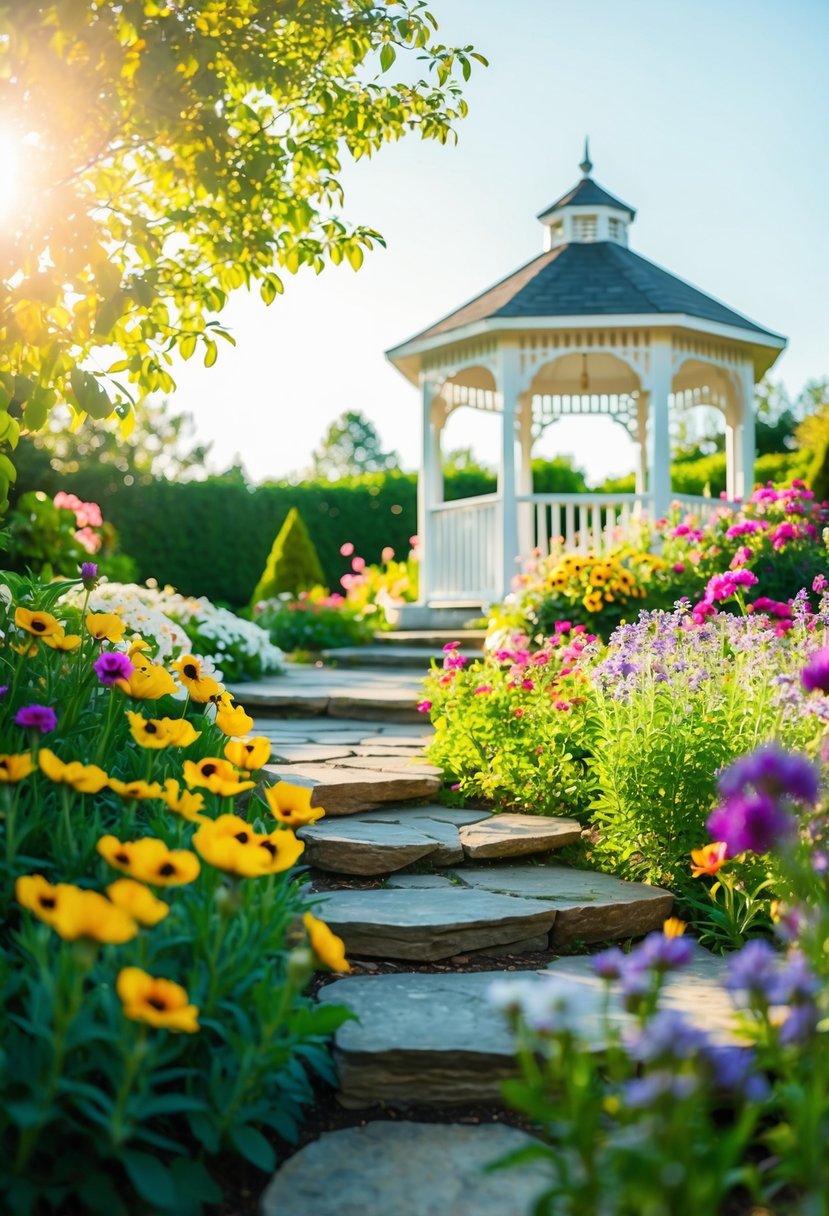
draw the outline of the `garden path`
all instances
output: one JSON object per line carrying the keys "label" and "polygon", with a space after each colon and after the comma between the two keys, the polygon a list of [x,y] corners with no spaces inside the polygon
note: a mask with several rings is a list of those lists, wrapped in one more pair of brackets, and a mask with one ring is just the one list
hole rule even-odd
{"label": "garden path", "polygon": [[[531,1141],[525,1132],[508,1125],[500,1105],[500,1084],[513,1070],[513,1041],[503,1018],[488,1004],[487,989],[502,975],[544,976],[577,1002],[580,1018],[598,1048],[602,989],[581,946],[639,936],[659,927],[673,906],[670,893],[550,861],[555,850],[578,843],[577,822],[438,805],[440,774],[422,756],[432,730],[415,709],[424,668],[401,668],[390,645],[388,667],[290,669],[287,676],[234,690],[274,746],[268,776],[312,787],[312,803],[326,808],[326,818],[301,832],[322,917],[344,941],[354,974],[323,986],[318,999],[345,1005],[357,1016],[337,1031],[333,1048],[340,1106],[359,1113],[360,1124],[326,1132],[281,1166],[262,1199],[261,1216],[425,1216],[524,1216],[543,1188],[544,1175],[531,1163],[503,1174],[481,1174],[482,1165]],[[724,1039],[730,1006],[719,984],[720,961],[700,952],[696,965],[669,984],[666,1002]],[[627,1017],[614,996],[613,1017]]]}

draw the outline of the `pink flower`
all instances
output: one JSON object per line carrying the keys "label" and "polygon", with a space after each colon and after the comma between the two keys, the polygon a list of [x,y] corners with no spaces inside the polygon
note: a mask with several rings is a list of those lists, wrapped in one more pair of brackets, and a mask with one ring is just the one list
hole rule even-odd
{"label": "pink flower", "polygon": [[394,548],[387,546],[383,548],[381,555],[381,561],[384,563],[388,563],[392,561],[394,557]]}
{"label": "pink flower", "polygon": [[419,544],[419,537],[416,535],[414,535],[409,538],[409,544],[411,548],[416,548]]}
{"label": "pink flower", "polygon": [[359,556],[353,557],[351,565],[354,572],[359,573],[363,572],[366,566],[366,562],[365,559]]}
{"label": "pink flower", "polygon": [[445,644],[442,648],[443,652],[446,653],[457,650],[461,645],[460,641],[454,641]]}
{"label": "pink flower", "polygon": [[569,702],[562,700],[558,700],[554,702],[554,708],[560,711],[567,711],[571,708],[571,704]]}
{"label": "pink flower", "polygon": [[342,544],[339,551],[342,556],[347,557],[351,556],[354,552],[354,544],[350,542],[346,542]]}
{"label": "pink flower", "polygon": [[75,538],[81,545],[87,553],[92,554],[97,553],[101,546],[102,542],[102,538],[93,531],[91,527],[84,527],[75,532]]}
{"label": "pink flower", "polygon": [[747,546],[743,545],[738,548],[735,553],[730,564],[730,569],[736,569],[745,565],[753,557],[752,550]]}
{"label": "pink flower", "polygon": [[525,715],[525,711],[523,707],[518,707],[513,710],[515,718],[521,718]]}
{"label": "pink flower", "polygon": [[534,690],[535,686],[533,681],[530,679],[525,679],[521,681],[521,687],[523,690],[530,691]]}
{"label": "pink flower", "polygon": [[[560,620],[555,623],[554,630],[556,635],[567,633],[571,631],[572,627],[572,622],[565,620]],[[576,627],[580,629],[583,631],[583,627]]]}
{"label": "pink flower", "polygon": [[815,593],[820,594],[826,590],[829,585],[829,580],[827,580],[826,576],[820,573],[813,579],[812,589]]}
{"label": "pink flower", "polygon": [[492,692],[492,686],[484,684],[479,686],[475,690],[474,695],[482,695],[487,694]]}
{"label": "pink flower", "polygon": [[427,713],[431,710],[432,706],[432,702],[428,700],[423,700],[418,702],[416,708],[419,713]]}
{"label": "pink flower", "polygon": [[756,585],[759,580],[751,571],[740,569],[726,572],[712,576],[706,587],[704,600],[711,603],[725,600],[736,594],[739,588]]}
{"label": "pink flower", "polygon": [[675,562],[671,568],[673,573],[678,574],[683,574],[686,568],[684,562]]}

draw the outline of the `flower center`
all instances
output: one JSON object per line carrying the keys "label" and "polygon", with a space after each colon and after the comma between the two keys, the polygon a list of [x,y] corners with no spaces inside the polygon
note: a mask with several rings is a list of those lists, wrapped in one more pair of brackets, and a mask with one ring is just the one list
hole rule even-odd
{"label": "flower center", "polygon": [[121,864],[125,865],[129,863],[129,857],[124,851],[120,851],[114,855],[114,860]]}
{"label": "flower center", "polygon": [[250,838],[249,833],[245,831],[241,831],[235,835],[235,839],[241,843],[245,844],[249,842]]}
{"label": "flower center", "polygon": [[276,856],[277,850],[275,845],[270,840],[260,841],[260,846],[267,851],[270,855],[272,857]]}
{"label": "flower center", "polygon": [[55,898],[51,896],[42,895],[38,897],[38,901],[41,907],[48,910],[54,909],[57,902]]}
{"label": "flower center", "polygon": [[158,870],[159,876],[166,877],[170,877],[176,873],[176,868],[172,863],[168,862],[161,865]]}
{"label": "flower center", "polygon": [[195,664],[190,664],[184,665],[183,672],[186,678],[197,680],[198,674],[198,669]]}
{"label": "flower center", "polygon": [[154,1009],[160,1012],[166,1011],[167,1007],[166,1003],[160,998],[156,996],[151,996],[147,998],[147,1004]]}
{"label": "flower center", "polygon": [[31,622],[31,627],[33,631],[42,632],[46,631],[46,625],[43,621],[35,620]]}
{"label": "flower center", "polygon": [[145,724],[145,733],[153,735],[158,733],[158,728],[153,722],[149,722]]}

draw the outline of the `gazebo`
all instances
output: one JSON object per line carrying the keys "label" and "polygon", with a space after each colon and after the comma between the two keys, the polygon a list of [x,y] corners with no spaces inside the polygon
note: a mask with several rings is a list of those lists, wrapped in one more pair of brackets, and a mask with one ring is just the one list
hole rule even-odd
{"label": "gazebo", "polygon": [[[786,341],[631,250],[627,239],[636,211],[595,182],[586,142],[579,183],[538,215],[544,231],[544,252],[501,281],[386,354],[390,361],[422,394],[422,437],[418,527],[422,550],[420,602],[427,607],[475,607],[506,593],[520,559],[560,538],[571,548],[600,547],[636,514],[664,515],[671,504],[670,427],[672,409],[708,404],[721,410],[726,424],[727,500],[733,502],[752,490],[755,446],[754,387],[783,351]],[[551,495],[533,493],[531,462],[533,444],[546,428],[564,415],[605,415],[627,429],[639,450],[634,495]],[[502,422],[497,491],[446,503],[443,493],[441,434],[450,413],[463,406],[500,414]],[[681,503],[706,511],[712,500],[680,496]]]}

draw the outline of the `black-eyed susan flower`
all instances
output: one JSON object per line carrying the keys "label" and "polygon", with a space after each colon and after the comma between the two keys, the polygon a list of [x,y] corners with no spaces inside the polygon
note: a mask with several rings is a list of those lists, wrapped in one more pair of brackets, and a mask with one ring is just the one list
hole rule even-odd
{"label": "black-eyed susan flower", "polygon": [[133,879],[123,878],[111,883],[106,890],[110,901],[125,912],[141,925],[151,927],[157,924],[169,914],[169,907],[165,902],[159,899],[143,884]]}
{"label": "black-eyed susan flower", "polygon": [[310,913],[304,913],[303,922],[309,937],[311,947],[318,960],[333,971],[346,973],[352,970],[345,956],[345,947],[343,941],[331,931],[327,924]]}
{"label": "black-eyed susan flower", "polygon": [[186,718],[165,718],[147,719],[139,713],[127,710],[126,715],[129,722],[132,737],[141,747],[160,750],[172,746],[188,747],[202,735]]}
{"label": "black-eyed susan flower", "polygon": [[235,767],[248,771],[254,771],[259,769],[268,762],[271,752],[270,740],[266,737],[261,736],[250,739],[229,740],[224,749],[224,755]]}
{"label": "black-eyed susan flower", "polygon": [[204,817],[201,813],[205,805],[203,794],[180,788],[179,782],[172,777],[164,781],[164,791],[161,797],[168,808],[175,813],[192,822],[201,822]]}
{"label": "black-eyed susan flower", "polygon": [[119,615],[112,613],[91,613],[86,616],[85,621],[86,628],[92,638],[99,642],[107,641],[118,644],[122,641],[126,628],[126,624]]}
{"label": "black-eyed susan flower", "polygon": [[108,784],[109,778],[105,771],[93,764],[85,765],[78,761],[64,763],[49,748],[41,748],[38,753],[38,764],[40,769],[50,781],[69,785],[80,793],[98,793]]}
{"label": "black-eyed susan flower", "polygon": [[14,619],[15,625],[36,637],[43,638],[50,636],[63,636],[65,632],[63,625],[50,613],[42,611],[32,611],[21,606],[16,608]]}
{"label": "black-eyed susan flower", "polygon": [[203,661],[195,656],[187,655],[178,659],[173,665],[192,700],[201,703],[205,703],[216,697],[220,696],[223,690],[221,684],[203,671]]}
{"label": "black-eyed susan flower", "polygon": [[70,652],[79,648],[81,644],[81,639],[80,635],[66,635],[62,631],[60,635],[56,634],[44,635],[42,639],[45,645],[55,650],[66,652]]}
{"label": "black-eyed susan flower", "polygon": [[83,938],[102,943],[119,944],[132,940],[138,932],[138,925],[133,917],[97,892],[81,889],[69,884],[51,885],[39,875],[19,877],[15,886],[15,894],[18,901],[51,927],[65,940],[73,941]]}
{"label": "black-eyed susan flower", "polygon": [[207,757],[198,762],[184,761],[183,773],[186,784],[191,787],[202,787],[219,796],[233,796],[254,787],[255,782],[242,780],[228,760],[215,757]]}
{"label": "black-eyed susan flower", "polygon": [[[217,868],[244,877],[257,877],[286,870],[299,858],[305,845],[289,832],[276,832],[268,836],[257,833],[239,815],[227,814],[203,822],[193,837],[193,844],[205,861]],[[286,838],[278,843],[273,840],[276,836]]]}
{"label": "black-eyed susan flower", "polygon": [[166,695],[174,695],[178,690],[178,686],[168,671],[162,666],[144,662],[137,662],[134,655],[131,660],[134,668],[128,678],[117,680],[114,685],[131,698],[142,700],[156,700]]}
{"label": "black-eyed susan flower", "polygon": [[33,769],[33,762],[31,754],[27,752],[12,754],[0,754],[0,784],[11,784],[19,782],[29,776]]}
{"label": "black-eyed susan flower", "polygon": [[115,778],[109,778],[109,788],[128,801],[142,801],[162,797],[162,786],[156,782],[149,782],[138,779],[126,782]]}
{"label": "black-eyed susan flower", "polygon": [[311,806],[313,787],[302,786],[283,781],[279,781],[265,790],[265,797],[272,814],[280,823],[293,828],[307,826],[314,823],[325,815],[324,808]]}
{"label": "black-eyed susan flower", "polygon": [[192,851],[180,849],[170,850],[164,842],[157,838],[147,837],[132,842],[123,842],[111,835],[106,835],[97,842],[97,851],[112,867],[118,869],[141,882],[162,886],[182,885],[194,881],[200,872],[200,861]]}
{"label": "black-eyed susan flower", "polygon": [[116,983],[116,990],[127,1018],[146,1023],[158,1029],[166,1029],[176,1032],[195,1033],[199,1030],[198,1007],[190,1003],[186,990],[174,982],[163,978],[153,977],[138,967],[126,967],[119,972]]}
{"label": "black-eyed susan flower", "polygon": [[217,702],[216,726],[225,734],[231,736],[243,736],[248,734],[253,727],[254,723],[253,718],[246,712],[242,706],[234,706],[229,695],[225,695]]}

